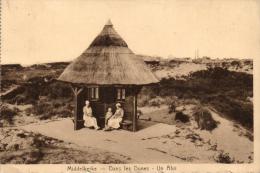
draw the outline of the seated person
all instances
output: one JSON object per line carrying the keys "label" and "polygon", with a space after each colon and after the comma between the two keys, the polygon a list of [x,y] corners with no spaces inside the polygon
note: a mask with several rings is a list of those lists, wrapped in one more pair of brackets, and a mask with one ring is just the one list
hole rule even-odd
{"label": "seated person", "polygon": [[105,126],[104,130],[108,128],[107,124],[109,119],[113,116],[112,110],[113,109],[109,107],[107,112],[105,116]]}
{"label": "seated person", "polygon": [[118,129],[120,127],[120,123],[122,122],[124,114],[124,110],[121,108],[121,104],[119,103],[117,103],[116,106],[116,110],[113,116],[111,116],[108,120],[106,128],[107,127],[105,130],[114,129]]}
{"label": "seated person", "polygon": [[97,126],[97,121],[95,117],[93,116],[92,112],[92,108],[90,107],[90,103],[87,99],[85,102],[86,106],[84,106],[83,111],[84,115],[83,116],[84,121],[84,125],[89,128],[92,127],[94,127],[97,131],[99,128],[98,124]]}

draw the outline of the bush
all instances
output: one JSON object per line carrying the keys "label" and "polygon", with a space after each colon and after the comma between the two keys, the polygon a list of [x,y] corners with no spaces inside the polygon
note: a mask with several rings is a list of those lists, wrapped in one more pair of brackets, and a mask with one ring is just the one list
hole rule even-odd
{"label": "bush", "polygon": [[[189,100],[191,104],[208,104],[218,111],[223,116],[228,119],[234,120],[238,122],[249,130],[253,131],[253,104],[246,99],[253,96],[253,75],[248,74],[239,72],[230,71],[226,69],[219,67],[215,67],[213,68],[209,68],[206,70],[201,70],[190,74],[185,80],[179,79],[169,78],[165,78],[161,79],[160,84],[158,88],[159,92],[159,96],[163,98],[176,96],[180,99]],[[174,112],[175,106],[176,108],[176,103],[166,101],[169,106],[169,112]],[[186,105],[190,103],[185,102]]]}
{"label": "bush", "polygon": [[72,91],[69,85],[65,83],[57,81],[55,81],[55,82],[51,84],[46,88],[46,92],[47,92],[49,97],[53,99],[60,98],[67,98],[72,97]]}
{"label": "bush", "polygon": [[37,85],[33,85],[30,83],[31,84],[26,84],[20,88],[17,92],[18,93],[12,94],[14,95],[10,98],[6,101],[12,104],[35,104],[35,102],[39,99],[39,95],[41,90],[40,89]]}
{"label": "bush", "polygon": [[[16,114],[17,116],[18,110],[16,109],[11,109],[5,105],[2,105],[0,106],[1,112],[0,120],[3,120],[8,122],[9,124],[13,124],[13,118]],[[0,124],[0,126],[4,126],[2,125]]]}
{"label": "bush", "polygon": [[51,104],[47,102],[38,101],[36,105],[34,105],[33,109],[33,113],[37,115],[48,114],[52,111],[53,108]]}
{"label": "bush", "polygon": [[148,101],[148,105],[151,106],[155,106],[159,107],[166,102],[165,101],[163,98],[162,98],[158,96],[154,98],[153,98]]}
{"label": "bush", "polygon": [[143,96],[138,96],[139,98],[138,97],[138,102],[137,103],[139,107],[143,107],[148,105],[148,101],[150,100],[150,97],[145,95],[141,95]]}
{"label": "bush", "polygon": [[206,130],[211,131],[217,127],[218,123],[218,122],[214,120],[211,114],[212,113],[207,110],[209,109],[204,108],[201,106],[197,106],[195,109],[194,113],[193,114],[194,118],[197,123],[199,129],[200,128],[202,130]]}
{"label": "bush", "polygon": [[175,117],[175,121],[179,121],[183,123],[186,123],[190,121],[190,120],[189,116],[185,114],[182,112],[177,112]]}
{"label": "bush", "polygon": [[38,118],[42,120],[53,118],[51,117],[71,117],[72,115],[73,106],[70,104],[72,104],[70,101],[66,100],[54,100],[52,101],[38,101],[34,106],[32,109],[26,110],[27,114],[29,114],[31,113],[36,115],[40,117]]}
{"label": "bush", "polygon": [[237,61],[235,60],[231,62],[231,65],[234,66],[241,67],[241,65],[240,61]]}
{"label": "bush", "polygon": [[190,99],[186,99],[183,101],[185,105],[186,104],[199,105],[200,103],[200,101],[196,99],[192,98]]}
{"label": "bush", "polygon": [[227,96],[218,96],[218,97],[210,102],[214,107],[217,111],[224,113],[224,116],[230,119],[234,120],[250,130],[253,131],[253,103],[236,100]]}
{"label": "bush", "polygon": [[168,112],[169,114],[175,112],[176,111],[176,107],[179,105],[178,100],[179,99],[175,96],[171,97],[167,97],[165,100],[165,102],[168,106]]}
{"label": "bush", "polygon": [[[0,85],[1,86],[0,89],[2,93],[5,89],[11,88],[9,87],[13,85],[13,84],[17,84],[18,83],[14,80],[12,80],[4,79],[2,77]],[[2,70],[2,72],[3,77],[4,75]]]}
{"label": "bush", "polygon": [[31,107],[29,107],[25,109],[25,112],[27,116],[29,116],[34,113],[33,110],[35,108]]}
{"label": "bush", "polygon": [[70,87],[68,84],[57,81],[53,81],[50,77],[35,77],[28,80],[27,83],[23,84],[20,90],[19,90],[10,98],[8,98],[8,102],[12,103],[13,105],[14,103],[21,104],[34,104],[38,101],[41,96],[48,96],[48,97],[53,99],[62,98],[72,98],[72,92]]}
{"label": "bush", "polygon": [[170,114],[176,111],[177,103],[176,102],[172,102],[172,103],[168,105],[168,113]]}
{"label": "bush", "polygon": [[230,164],[235,162],[235,159],[230,157],[229,154],[230,153],[224,153],[224,151],[219,151],[221,152],[217,154],[214,158],[214,160],[218,163],[223,163]]}
{"label": "bush", "polygon": [[72,111],[69,107],[68,109],[68,106],[62,106],[53,111],[53,113],[60,117],[64,117],[63,118],[67,117],[71,117],[72,115]]}
{"label": "bush", "polygon": [[137,103],[139,107],[143,107],[149,105],[149,100],[151,100],[151,99],[156,97],[156,91],[157,87],[147,86],[145,86],[145,88],[144,86],[138,95],[138,101]]}

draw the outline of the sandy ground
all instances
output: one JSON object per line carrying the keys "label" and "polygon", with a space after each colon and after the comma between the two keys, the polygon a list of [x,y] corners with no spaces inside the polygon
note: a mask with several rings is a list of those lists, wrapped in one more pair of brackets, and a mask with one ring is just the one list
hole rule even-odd
{"label": "sandy ground", "polygon": [[0,164],[47,164],[62,164],[85,163],[83,164],[91,163],[95,164],[100,163],[106,164],[107,163],[112,163],[116,164],[121,163],[128,163],[131,159],[120,154],[116,153],[109,152],[104,149],[98,149],[94,147],[81,147],[76,144],[71,143],[60,140],[42,135],[37,133],[24,131],[24,130],[13,128],[0,128]]}
{"label": "sandy ground", "polygon": [[[158,78],[170,78],[168,77],[181,78],[182,76],[186,76],[190,74],[191,73],[201,70],[205,70],[207,69],[207,65],[206,64],[184,63],[180,63],[182,64],[178,64],[178,66],[174,67],[165,67],[161,69],[157,70],[154,71],[154,72]],[[232,71],[248,73],[249,74],[253,74],[253,70],[251,69],[250,65],[245,65],[239,68],[237,68],[232,66],[227,69],[231,71]]]}
{"label": "sandy ground", "polygon": [[[253,142],[241,134],[241,130],[235,129],[232,122],[220,117],[218,114],[212,111],[214,119],[220,122],[219,126],[211,132],[197,129],[195,123],[184,124],[176,123],[172,125],[161,123],[150,121],[140,121],[139,124],[143,128],[136,132],[121,130],[106,132],[101,130],[97,131],[90,129],[84,128],[77,131],[73,131],[73,124],[71,119],[64,119],[57,121],[33,124],[23,126],[19,127],[28,131],[38,132],[44,135],[59,139],[68,142],[74,143],[82,147],[94,147],[123,155],[127,157],[131,158],[131,163],[192,163],[215,163],[217,155],[222,152],[226,153],[237,163],[251,163],[253,156]],[[167,112],[163,106],[158,113],[161,116],[167,116]],[[187,114],[191,111],[191,107],[189,107],[185,110]]]}
{"label": "sandy ground", "polygon": [[162,79],[160,78],[177,77],[186,76],[191,73],[197,71],[202,70],[206,70],[207,68],[208,67],[204,64],[185,63],[184,63],[183,63],[178,66],[173,68],[168,67],[155,71],[155,75],[159,78]]}
{"label": "sandy ground", "polygon": [[14,105],[6,103],[4,105],[13,110],[14,109],[16,109],[17,115],[15,115],[12,119],[12,123],[7,122],[4,120],[0,120],[0,124],[3,124],[3,127],[14,127],[23,125],[28,124],[40,122],[39,118],[38,118],[34,115],[33,114],[29,115],[26,113],[26,109],[31,108],[32,106],[31,104],[25,105]]}
{"label": "sandy ground", "polygon": [[[162,153],[141,147],[139,147],[143,145],[144,141],[140,139],[147,137],[146,132],[140,133],[141,131],[134,133],[127,131],[122,130],[107,132],[101,131],[97,131],[85,128],[77,131],[73,131],[73,124],[70,118],[64,120],[58,121],[41,124],[37,124],[29,125],[22,127],[24,129],[30,131],[38,132],[42,134],[66,141],[78,144],[80,146],[92,146],[98,148],[107,150],[113,152],[119,153],[128,157],[132,158],[134,163],[151,163],[157,161],[155,160],[159,160],[162,162],[172,162],[173,158]],[[158,124],[152,127],[156,128],[153,131],[151,128],[148,133],[155,131],[157,135],[163,135],[163,131],[155,130],[159,128],[165,124]],[[165,130],[170,131],[174,130],[174,127],[170,126],[168,130],[164,128]]]}

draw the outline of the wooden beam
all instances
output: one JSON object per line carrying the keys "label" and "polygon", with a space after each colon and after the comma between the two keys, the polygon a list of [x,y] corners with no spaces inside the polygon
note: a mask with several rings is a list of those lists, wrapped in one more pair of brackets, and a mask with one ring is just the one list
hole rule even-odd
{"label": "wooden beam", "polygon": [[133,121],[132,119],[133,123],[133,127],[132,131],[135,132],[137,129],[137,95],[138,94],[134,93],[133,104],[134,108],[133,113]]}
{"label": "wooden beam", "polygon": [[134,132],[138,130],[138,126],[137,111],[137,98],[138,94],[142,88],[142,86],[135,86],[132,88],[132,92],[134,96],[133,101],[133,108],[134,106],[133,115],[133,127],[132,131]]}
{"label": "wooden beam", "polygon": [[78,123],[77,119],[78,121],[77,113],[78,115],[78,111],[77,100],[78,100],[77,95],[75,90],[74,97],[74,130],[75,130],[79,129],[77,128],[78,126],[77,121]]}
{"label": "wooden beam", "polygon": [[74,95],[78,95],[81,91],[82,93],[83,88],[81,88],[73,87],[71,84],[70,86],[74,94]]}
{"label": "wooden beam", "polygon": [[83,89],[84,88],[80,88],[80,89],[76,87],[71,86],[71,88],[74,94],[74,130],[78,130],[80,128],[81,124],[80,125],[79,121],[82,121],[78,119],[79,110],[78,105],[78,96]]}

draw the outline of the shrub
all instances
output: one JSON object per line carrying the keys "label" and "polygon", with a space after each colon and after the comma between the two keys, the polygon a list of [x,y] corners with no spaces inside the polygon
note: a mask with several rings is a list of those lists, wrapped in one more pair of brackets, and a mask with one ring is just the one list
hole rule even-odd
{"label": "shrub", "polygon": [[192,98],[190,99],[186,99],[184,100],[184,104],[188,104],[199,105],[200,103],[200,101],[196,99]]}
{"label": "shrub", "polygon": [[148,105],[151,106],[155,106],[159,107],[166,102],[165,101],[163,98],[162,98],[158,96],[154,98],[153,98],[148,101]]}
{"label": "shrub", "polygon": [[224,151],[220,151],[214,158],[214,160],[218,163],[223,163],[230,164],[235,162],[235,159],[230,157],[229,154],[230,153],[224,153]]}
{"label": "shrub", "polygon": [[51,104],[47,102],[38,101],[36,105],[34,105],[33,112],[34,114],[38,115],[45,114],[49,114],[51,112],[53,108]]}
{"label": "shrub", "polygon": [[177,112],[175,118],[176,121],[181,121],[179,122],[186,123],[190,121],[190,120],[189,116],[185,114],[182,112]]}
{"label": "shrub", "polygon": [[15,92],[12,97],[8,99],[7,98],[7,102],[11,103],[12,104],[35,104],[35,103],[39,98],[40,90],[37,86],[30,84],[25,84],[24,86],[20,87],[19,91],[18,89],[16,94]]}
{"label": "shrub", "polygon": [[[10,88],[10,86],[14,85],[12,84],[16,84],[18,83],[14,80],[12,80],[4,79],[2,77],[0,85],[0,87],[1,85],[0,90],[3,91],[6,89]],[[4,74],[2,74],[3,75],[4,77]],[[3,71],[1,72],[3,73]]]}
{"label": "shrub", "polygon": [[[10,124],[13,124],[13,118],[16,114],[17,115],[18,112],[17,109],[12,109],[6,106],[6,105],[2,105],[0,106],[1,112],[0,120],[2,120],[6,121]],[[0,126],[2,126],[1,124]]]}
{"label": "shrub", "polygon": [[170,114],[176,111],[177,103],[176,102],[172,102],[172,103],[168,105],[168,113]]}
{"label": "shrub", "polygon": [[245,60],[244,63],[246,65],[253,65],[253,61],[251,60]]}
{"label": "shrub", "polygon": [[217,127],[218,123],[218,122],[214,120],[211,114],[211,112],[209,112],[209,110],[201,106],[197,106],[195,109],[194,113],[193,114],[194,118],[197,123],[198,127],[202,130],[206,130],[211,131]]}
{"label": "shrub", "polygon": [[66,117],[71,117],[72,115],[72,110],[66,107],[67,106],[63,106],[61,107],[60,107],[53,111],[53,114],[56,114],[57,116],[65,118]]}
{"label": "shrub", "polygon": [[143,107],[148,105],[148,101],[150,100],[150,97],[145,95],[141,95],[143,96],[138,96],[139,98],[138,97],[138,102],[137,103],[139,107]]}
{"label": "shrub", "polygon": [[38,101],[34,106],[32,109],[26,110],[27,114],[29,114],[31,113],[36,115],[40,117],[38,118],[42,120],[53,118],[51,117],[71,117],[72,115],[73,106],[71,104],[70,100],[53,100],[51,101]]}
{"label": "shrub", "polygon": [[48,95],[49,97],[54,99],[59,98],[65,98],[72,97],[72,91],[69,85],[65,83],[57,81],[55,81],[55,82],[49,85],[46,89],[48,93]]}
{"label": "shrub", "polygon": [[[226,69],[219,67],[212,68],[208,68],[207,70],[201,70],[190,74],[185,80],[179,79],[169,78],[165,78],[161,79],[160,84],[158,88],[160,96],[164,98],[167,97],[171,97],[175,96],[181,99],[187,100],[192,99],[190,102],[192,104],[208,104],[217,110],[223,116],[228,119],[234,120],[238,122],[249,130],[253,131],[253,104],[246,99],[249,97],[253,97],[253,75],[248,74],[239,72],[230,71]],[[174,102],[170,101],[166,101],[169,106],[169,112],[173,112],[176,106]],[[185,102],[186,105],[190,103]]]}
{"label": "shrub", "polygon": [[36,77],[29,79],[21,88],[18,93],[17,93],[11,98],[7,101],[13,104],[15,103],[20,104],[34,104],[38,101],[41,96],[48,96],[48,97],[53,99],[60,98],[71,98],[72,96],[72,92],[70,87],[68,84],[57,81],[53,81],[50,77]]}
{"label": "shrub", "polygon": [[34,113],[33,109],[35,109],[33,107],[29,107],[25,109],[25,112],[27,116],[29,116]]}
{"label": "shrub", "polygon": [[143,107],[149,105],[149,102],[148,104],[149,100],[152,100],[150,99],[155,98],[157,94],[156,95],[156,91],[157,87],[147,86],[145,86],[145,88],[144,86],[138,95],[138,106]]}
{"label": "shrub", "polygon": [[12,102],[17,104],[21,104],[26,102],[26,100],[27,100],[25,95],[19,94],[16,96],[15,97]]}
{"label": "shrub", "polygon": [[223,96],[218,96],[210,102],[214,107],[217,111],[221,112],[226,117],[240,123],[240,124],[249,129],[252,131],[253,131],[253,103],[247,102],[242,101],[231,98],[227,96],[221,95]]}
{"label": "shrub", "polygon": [[166,97],[165,102],[168,106],[168,112],[169,114],[174,112],[177,110],[175,110],[178,105],[179,105],[178,100],[179,99],[175,96],[171,96],[173,97]]}
{"label": "shrub", "polygon": [[240,61],[237,61],[235,60],[231,62],[232,67],[233,66],[237,66],[238,67],[239,66],[240,68],[241,64]]}
{"label": "shrub", "polygon": [[246,136],[250,141],[254,141],[254,137],[253,133],[247,131],[245,134],[245,138]]}

